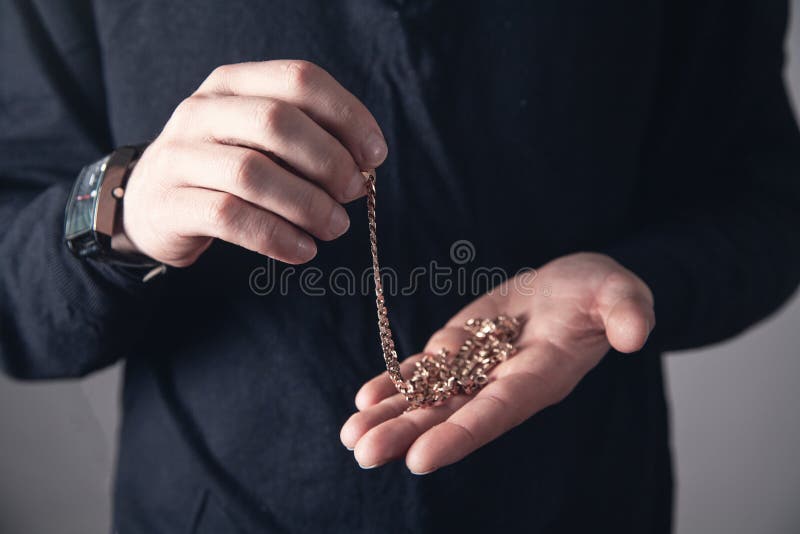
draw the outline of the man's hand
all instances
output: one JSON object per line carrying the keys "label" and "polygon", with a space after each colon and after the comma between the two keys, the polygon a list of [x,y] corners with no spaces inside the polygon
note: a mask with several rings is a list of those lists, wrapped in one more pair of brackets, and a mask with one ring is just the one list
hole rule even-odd
{"label": "man's hand", "polygon": [[360,170],[381,165],[388,151],[379,126],[364,105],[321,68],[305,61],[269,61],[222,66],[216,69],[193,95],[181,102],[157,139],[148,147],[132,173],[124,199],[123,224],[129,248],[167,264],[180,267],[192,264],[208,247],[215,237],[294,265],[310,260],[317,253],[313,236],[327,241],[343,235],[350,223],[342,204],[362,196],[366,191]]}
{"label": "man's hand", "polygon": [[[641,349],[655,324],[652,293],[643,281],[608,257],[600,254],[578,253],[552,261],[539,270],[532,287],[517,277],[506,282],[506,293],[499,288],[477,299],[454,316],[444,328],[433,335],[425,348],[425,352],[435,352],[443,346],[455,351],[469,334],[461,327],[469,317],[492,317],[501,314],[519,316],[524,322],[517,344],[517,353],[496,367],[489,376],[490,382],[473,397],[459,395],[438,406],[404,413],[408,403],[394,388],[385,372],[366,383],[357,394],[355,403],[359,411],[350,417],[341,430],[342,443],[353,451],[361,467],[374,467],[403,456],[409,469],[416,474],[425,474],[457,461],[549,406],[564,399],[588,371],[592,369],[611,348],[627,353]],[[408,378],[421,355],[414,355],[401,364],[402,374]]]}

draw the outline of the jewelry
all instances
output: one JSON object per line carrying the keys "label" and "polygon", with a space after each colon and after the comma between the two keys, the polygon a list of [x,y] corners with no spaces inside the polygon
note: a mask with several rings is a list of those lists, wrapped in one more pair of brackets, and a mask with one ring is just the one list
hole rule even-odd
{"label": "jewelry", "polygon": [[388,374],[398,392],[404,395],[409,404],[406,411],[438,405],[454,395],[463,394],[471,395],[487,384],[489,371],[515,353],[513,342],[520,332],[520,322],[515,317],[500,315],[492,319],[474,318],[467,320],[464,327],[471,335],[461,346],[453,359],[449,361],[449,351],[442,347],[437,354],[425,353],[421,359],[415,363],[415,368],[412,378],[407,380],[402,377],[388,317],[380,274],[377,246],[376,213],[376,173],[374,169],[362,172],[366,179],[369,234],[379,331],[381,346]]}

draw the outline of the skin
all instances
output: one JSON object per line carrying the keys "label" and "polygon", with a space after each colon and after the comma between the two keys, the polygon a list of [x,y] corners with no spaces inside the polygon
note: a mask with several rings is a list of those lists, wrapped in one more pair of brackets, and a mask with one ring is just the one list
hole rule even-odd
{"label": "skin", "polygon": [[[402,457],[413,474],[426,474],[458,461],[528,419],[541,410],[564,399],[587,372],[593,368],[612,347],[626,354],[641,349],[655,324],[652,292],[642,280],[610,258],[601,254],[579,253],[556,259],[539,269],[532,285],[518,278],[507,281],[505,295],[499,290],[482,296],[457,313],[445,326],[431,337],[425,348],[425,352],[434,352],[443,346],[455,351],[467,336],[461,326],[469,317],[492,317],[502,313],[523,317],[525,322],[516,344],[519,352],[493,369],[489,376],[490,382],[474,396],[459,395],[436,407],[404,413],[407,403],[396,391],[385,372],[364,384],[357,394],[355,402],[359,411],[352,415],[341,429],[341,440],[362,467],[373,468]],[[420,353],[407,359],[400,365],[403,376],[410,376]]]}
{"label": "skin", "polygon": [[146,149],[129,179],[124,201],[123,228],[126,238],[112,245],[122,251],[139,252],[173,267],[189,267],[207,249],[215,237],[287,263],[298,264],[312,260],[317,250],[314,238],[331,241],[346,232],[350,222],[342,205],[367,193],[359,169],[374,168],[383,162],[388,152],[382,132],[366,107],[320,67],[304,61],[279,60],[221,66],[214,71],[193,94],[180,103],[157,139]]}
{"label": "skin", "polygon": [[[283,60],[219,66],[200,87],[177,107],[160,135],[145,151],[130,176],[123,203],[123,237],[112,244],[117,250],[141,253],[176,268],[192,265],[217,238],[287,263],[298,264],[311,260],[317,251],[314,239],[333,240],[347,231],[350,222],[342,205],[366,194],[361,170],[380,166],[388,152],[381,130],[367,108],[324,70],[306,61]],[[459,312],[428,341],[425,351],[434,352],[443,346],[455,351],[466,336],[461,326],[467,318],[511,314],[524,319],[517,354],[491,371],[489,384],[473,397],[458,396],[437,407],[403,413],[407,405],[384,373],[365,383],[355,398],[357,410],[341,429],[342,444],[353,450],[358,464],[369,469],[403,457],[411,472],[424,474],[458,461],[546,407],[562,400],[612,347],[624,353],[641,349],[655,323],[652,293],[642,280],[607,256],[587,252],[558,258],[539,269],[533,286],[541,289],[530,295],[530,283],[518,277],[507,282],[508,290],[485,294]],[[400,370],[408,377],[419,354],[404,360]]]}

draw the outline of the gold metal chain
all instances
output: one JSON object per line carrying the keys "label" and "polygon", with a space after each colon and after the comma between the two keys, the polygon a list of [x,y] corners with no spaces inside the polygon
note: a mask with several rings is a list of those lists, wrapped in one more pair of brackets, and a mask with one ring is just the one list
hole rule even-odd
{"label": "gold metal chain", "polygon": [[472,394],[488,383],[488,374],[496,365],[505,360],[516,351],[513,343],[520,331],[520,322],[512,316],[501,315],[492,319],[474,318],[467,320],[463,328],[471,334],[463,343],[453,359],[449,359],[449,351],[443,347],[437,354],[426,353],[415,364],[413,376],[407,380],[402,376],[388,317],[378,258],[376,218],[376,171],[371,170],[362,172],[366,179],[369,234],[379,331],[381,346],[388,374],[398,392],[404,395],[409,404],[407,411],[438,405],[456,394]]}

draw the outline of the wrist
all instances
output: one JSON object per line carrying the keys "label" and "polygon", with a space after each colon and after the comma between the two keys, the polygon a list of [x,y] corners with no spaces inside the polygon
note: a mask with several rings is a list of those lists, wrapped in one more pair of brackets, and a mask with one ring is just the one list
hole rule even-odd
{"label": "wrist", "polygon": [[77,179],[68,202],[65,218],[65,242],[74,255],[82,259],[89,258],[107,263],[134,268],[148,270],[147,280],[156,271],[163,272],[163,265],[141,253],[123,231],[123,212],[122,207],[128,179],[145,146],[125,146],[117,149],[102,159],[84,168]]}

